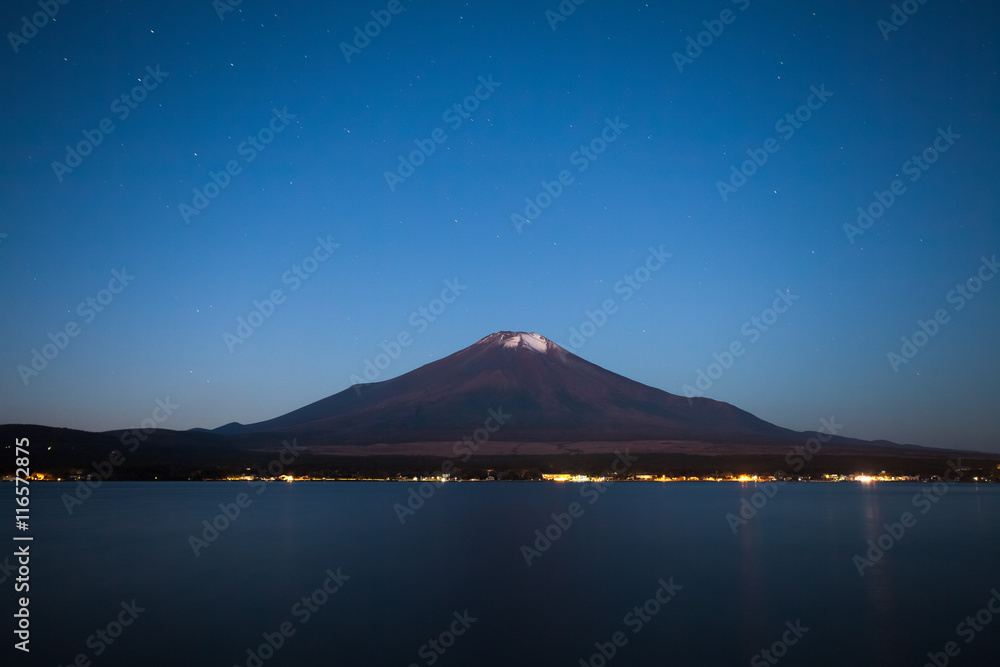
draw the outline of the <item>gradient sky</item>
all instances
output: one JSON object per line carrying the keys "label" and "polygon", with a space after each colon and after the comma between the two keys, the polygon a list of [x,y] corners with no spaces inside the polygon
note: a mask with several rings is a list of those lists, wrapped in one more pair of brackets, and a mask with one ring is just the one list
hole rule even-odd
{"label": "gradient sky", "polygon": [[[0,269],[4,318],[0,350],[0,423],[24,422],[98,430],[136,426],[167,398],[178,406],[162,427],[179,429],[264,420],[345,389],[387,341],[409,332],[412,341],[376,378],[388,379],[452,353],[497,330],[535,331],[610,370],[678,395],[736,341],[745,351],[702,392],[786,427],[805,431],[833,415],[847,436],[999,452],[1000,280],[989,280],[959,311],[954,291],[1000,250],[999,8],[996,3],[927,1],[897,29],[883,34],[877,22],[892,20],[890,2],[584,2],[553,29],[545,11],[558,11],[558,2],[481,3],[401,1],[399,13],[347,61],[342,49],[388,2],[294,3],[248,0],[223,15],[209,0],[170,3],[109,2],[60,4],[55,20],[0,48],[5,126],[0,154]],[[907,190],[852,244],[843,229],[898,178]],[[716,184],[773,137],[779,148],[725,202]],[[277,288],[285,298],[245,342],[228,346],[223,336]],[[941,308],[948,321],[895,372],[887,356]],[[187,224],[179,208],[232,161],[240,172]],[[572,181],[532,222],[517,229],[511,218],[565,169]],[[447,138],[392,191],[384,175],[439,129]],[[53,166],[107,118],[114,129],[60,181]],[[78,333],[26,384],[19,369],[72,322]],[[615,284],[645,264],[651,246],[673,254],[631,298]],[[940,128],[959,136],[914,183],[904,163],[934,144]],[[832,92],[790,136],[774,124],[809,101],[811,87]],[[572,330],[611,298],[616,310],[583,346],[572,345]],[[294,267],[314,253],[319,237],[340,245],[295,289]],[[0,9],[4,33],[20,31],[39,5],[19,0]],[[799,298],[754,340],[752,324],[776,299],[776,290]],[[455,279],[466,289],[425,327],[419,314]],[[481,77],[498,83],[465,119],[445,112],[476,92]],[[720,33],[678,71],[675,56],[707,26]],[[600,137],[608,119],[621,123],[604,152],[590,160],[573,153]],[[249,160],[247,137],[269,127],[281,130]],[[101,293],[121,270],[135,277],[118,294]],[[109,299],[91,314],[86,299]]]}

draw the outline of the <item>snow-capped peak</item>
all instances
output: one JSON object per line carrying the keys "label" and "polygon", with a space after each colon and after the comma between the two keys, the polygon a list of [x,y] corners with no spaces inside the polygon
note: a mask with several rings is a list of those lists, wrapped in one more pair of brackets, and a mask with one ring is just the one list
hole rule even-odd
{"label": "snow-capped peak", "polygon": [[519,333],[506,339],[503,343],[504,347],[517,347],[523,345],[537,352],[543,353],[547,353],[547,339],[535,333]]}
{"label": "snow-capped peak", "polygon": [[546,338],[536,333],[516,332],[503,331],[489,335],[480,341],[481,343],[499,345],[506,348],[517,348],[523,346],[535,352],[544,354],[548,352],[550,345],[554,345]]}

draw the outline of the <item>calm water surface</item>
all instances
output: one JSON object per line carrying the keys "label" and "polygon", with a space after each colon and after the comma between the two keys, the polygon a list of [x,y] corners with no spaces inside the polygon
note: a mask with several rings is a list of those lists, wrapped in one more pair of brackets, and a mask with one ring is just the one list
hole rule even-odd
{"label": "calm water surface", "polygon": [[[914,500],[929,484],[786,484],[735,534],[726,518],[761,487],[723,483],[620,483],[599,494],[590,486],[548,483],[451,483],[439,488],[402,525],[393,506],[406,504],[412,483],[273,483],[260,493],[246,483],[106,483],[69,516],[60,498],[73,484],[32,485],[31,662],[18,664],[71,665],[80,653],[93,665],[304,665],[661,665],[921,665],[952,640],[958,650],[951,665],[1000,665],[1000,614],[974,631],[958,623],[984,609],[1000,583],[1000,486],[954,485],[935,503]],[[906,511],[916,520],[862,576],[855,561]],[[251,503],[196,555],[189,539],[245,492]],[[549,527],[554,540],[527,565],[522,545],[529,545],[574,503],[582,510],[567,529]],[[259,652],[266,632],[280,648]],[[12,610],[9,578],[3,583],[7,608]],[[2,501],[13,514],[12,486]],[[775,650],[770,662],[758,652]]]}

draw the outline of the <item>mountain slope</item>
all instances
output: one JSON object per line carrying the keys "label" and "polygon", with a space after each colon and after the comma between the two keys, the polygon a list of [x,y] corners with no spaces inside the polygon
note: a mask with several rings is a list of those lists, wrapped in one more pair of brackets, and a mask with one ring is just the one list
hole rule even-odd
{"label": "mountain slope", "polygon": [[503,427],[502,439],[535,442],[613,440],[679,440],[758,443],[803,439],[800,434],[769,423],[731,405],[705,398],[688,399],[639,383],[584,360],[538,334],[506,331],[491,334],[465,349],[388,381],[358,385],[277,418],[251,425],[228,424],[217,432],[231,434],[277,432],[298,435],[311,443],[352,444],[455,440],[483,426],[490,408],[511,415]]}
{"label": "mountain slope", "polygon": [[[788,465],[788,453],[798,451],[818,433],[786,430],[726,403],[701,398],[687,399],[631,380],[586,361],[537,334],[499,331],[460,351],[388,381],[359,385],[273,419],[250,425],[231,423],[211,431],[196,429],[182,432],[166,430],[94,433],[36,425],[0,425],[0,434],[9,442],[27,436],[33,444],[33,467],[58,475],[89,474],[125,460],[115,477],[150,479],[181,479],[240,473],[266,465],[292,444],[302,456],[295,459],[300,472],[338,477],[346,470],[382,478],[406,470],[408,475],[431,458],[457,456],[456,441],[471,437],[480,442],[486,429],[489,442],[476,451],[492,465],[536,466],[559,461],[559,471],[576,459],[630,448],[656,472],[688,470],[693,474],[709,474],[723,466],[767,472]],[[940,461],[955,455],[991,461],[982,471],[994,471],[992,455],[821,435],[822,459],[832,472],[891,468],[937,475]]]}

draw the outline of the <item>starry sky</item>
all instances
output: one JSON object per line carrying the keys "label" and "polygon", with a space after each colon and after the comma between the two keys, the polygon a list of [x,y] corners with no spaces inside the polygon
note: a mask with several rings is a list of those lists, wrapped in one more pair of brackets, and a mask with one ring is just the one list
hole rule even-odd
{"label": "starry sky", "polygon": [[999,6],[984,1],[905,3],[910,15],[888,2],[719,0],[691,3],[571,1],[278,3],[273,1],[70,2],[50,20],[36,2],[17,0],[0,9],[4,131],[0,140],[0,270],[4,319],[0,350],[0,421],[103,430],[136,426],[166,400],[177,406],[160,426],[179,429],[264,420],[343,390],[359,379],[387,380],[458,350],[497,330],[535,331],[614,372],[671,392],[724,400],[782,426],[805,431],[834,416],[845,436],[1000,452],[999,374],[1000,284],[997,274],[1000,145]]}

